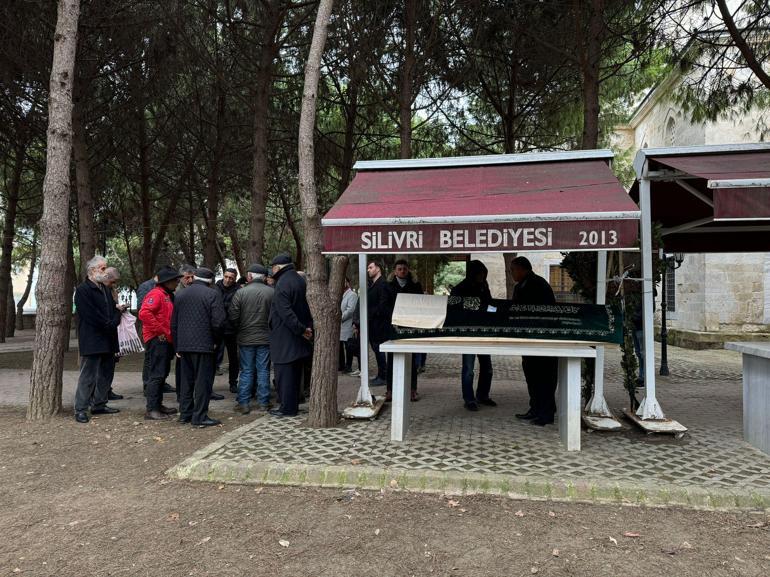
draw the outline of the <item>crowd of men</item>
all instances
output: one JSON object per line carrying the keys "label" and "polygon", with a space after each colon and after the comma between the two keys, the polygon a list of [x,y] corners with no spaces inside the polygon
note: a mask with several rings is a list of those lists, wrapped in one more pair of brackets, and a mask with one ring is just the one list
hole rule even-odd
{"label": "crowd of men", "polygon": [[[314,324],[307,301],[305,275],[296,269],[289,256],[281,253],[272,260],[270,270],[258,263],[251,266],[240,283],[235,269],[227,268],[217,283],[211,269],[185,266],[178,270],[166,265],[136,290],[145,351],[143,385],[146,402],[145,420],[165,421],[178,413],[178,421],[204,428],[221,423],[209,415],[209,401],[225,398],[213,391],[214,380],[227,352],[229,390],[238,396],[234,411],[248,415],[255,399],[255,409],[283,418],[297,415],[300,402],[308,395]],[[87,263],[87,278],[75,291],[81,366],[75,402],[75,419],[86,424],[90,414],[108,414],[120,412],[106,402],[123,398],[111,390],[118,353],[118,328],[127,305],[119,303],[115,287],[120,274],[99,255]],[[423,287],[412,275],[407,260],[396,260],[392,280],[386,280],[384,263],[374,260],[368,263],[367,313],[369,341],[377,363],[377,373],[370,386],[386,386],[385,401],[392,400],[393,358],[379,350],[383,343],[393,337],[392,315],[398,293],[423,294]],[[554,422],[557,358],[523,357],[522,364],[530,398],[529,409],[515,416],[541,426]],[[341,308],[339,371],[355,376],[360,374],[359,315],[358,296],[346,278]],[[494,374],[490,355],[462,355],[461,388],[465,409],[476,412],[480,405],[497,406],[490,394]],[[528,259],[518,256],[512,263],[512,274],[516,283],[512,299],[519,304],[543,305],[555,303],[554,293],[546,280],[534,273]],[[475,297],[485,309],[492,299],[487,279],[488,271],[481,261],[473,260],[467,264],[465,279],[452,289],[452,296]],[[426,363],[424,354],[413,354],[410,380],[412,401],[418,401],[417,380]],[[163,405],[163,393],[176,393],[178,408]],[[271,367],[279,405],[271,406]],[[175,387],[167,383],[173,361],[175,365]],[[359,369],[353,371],[353,360],[359,358]],[[478,381],[474,378],[477,359],[479,367]]]}
{"label": "crowd of men", "polygon": [[[301,396],[308,391],[309,367],[312,356],[313,323],[306,297],[306,282],[301,272],[296,270],[290,256],[281,253],[271,261],[271,270],[260,264],[253,264],[239,283],[235,269],[225,269],[223,279],[215,283],[213,271],[205,267],[197,268],[186,265],[179,270],[166,265],[136,290],[145,351],[143,385],[146,402],[145,420],[166,421],[178,413],[177,421],[199,427],[215,426],[221,422],[209,415],[209,402],[225,398],[213,392],[214,379],[227,351],[230,392],[237,394],[236,412],[247,415],[252,409],[252,400],[256,400],[256,408],[277,417],[297,416]],[[116,360],[119,356],[118,329],[127,306],[120,303],[114,287],[119,279],[117,270],[109,267],[105,257],[96,256],[87,263],[87,277],[75,292],[81,367],[75,402],[75,420],[87,424],[90,415],[118,413],[119,409],[108,405],[107,401],[123,398],[111,392]],[[176,393],[178,408],[163,404],[164,393]],[[278,401],[276,409],[271,406],[271,365]],[[167,382],[173,361],[175,365],[175,387]]]}

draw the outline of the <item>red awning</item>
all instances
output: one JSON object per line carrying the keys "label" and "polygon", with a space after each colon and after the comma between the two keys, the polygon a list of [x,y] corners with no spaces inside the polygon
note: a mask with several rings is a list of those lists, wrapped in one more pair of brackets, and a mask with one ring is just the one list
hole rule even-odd
{"label": "red awning", "polygon": [[[662,226],[663,244],[668,252],[770,252],[770,179],[770,145],[762,144],[736,145],[651,149],[641,150],[634,165],[639,174],[646,159],[651,183],[651,219]],[[632,189],[631,196],[638,200],[638,181]]]}
{"label": "red awning", "polygon": [[571,153],[527,154],[467,158],[359,163],[354,180],[324,218],[325,253],[372,253],[409,252],[420,253],[515,252],[527,250],[619,249],[633,247],[637,239],[639,211],[610,169],[608,162],[613,153],[604,151],[580,151]]}

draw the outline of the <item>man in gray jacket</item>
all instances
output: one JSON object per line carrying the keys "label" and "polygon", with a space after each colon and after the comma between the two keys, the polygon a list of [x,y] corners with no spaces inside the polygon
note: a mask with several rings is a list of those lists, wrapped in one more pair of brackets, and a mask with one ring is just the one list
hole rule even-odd
{"label": "man in gray jacket", "polygon": [[247,284],[234,294],[229,310],[229,318],[231,325],[235,328],[240,360],[240,378],[238,384],[238,393],[235,411],[247,415],[250,411],[250,400],[255,378],[257,382],[257,400],[260,410],[270,410],[270,374],[269,318],[274,289],[266,285],[267,268],[259,264],[254,264],[247,271]]}

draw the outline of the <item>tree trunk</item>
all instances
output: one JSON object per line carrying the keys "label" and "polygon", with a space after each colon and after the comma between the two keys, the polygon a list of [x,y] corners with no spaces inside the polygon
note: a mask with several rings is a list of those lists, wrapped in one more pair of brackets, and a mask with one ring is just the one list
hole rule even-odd
{"label": "tree trunk", "polygon": [[604,0],[588,0],[588,30],[584,41],[581,62],[581,71],[583,79],[583,128],[581,142],[581,149],[594,149],[598,147],[599,133],[599,118],[600,110],[599,95],[601,52],[602,42],[604,31]]}
{"label": "tree trunk", "polygon": [[296,250],[294,262],[297,269],[301,271],[303,264],[303,251],[302,240],[291,213],[291,211],[287,201],[284,195],[280,195],[281,202],[290,232],[295,243]]}
{"label": "tree trunk", "polygon": [[96,248],[94,213],[94,207],[91,188],[89,158],[84,121],[82,115],[82,106],[77,100],[73,106],[73,156],[75,167],[77,198],[78,230],[80,269],[80,278],[86,278],[86,262],[96,254]]}
{"label": "tree trunk", "polygon": [[12,285],[10,290],[8,291],[7,304],[7,313],[5,330],[7,339],[15,336],[16,318],[15,300],[13,294]]}
{"label": "tree trunk", "polygon": [[5,216],[3,224],[2,243],[0,261],[0,342],[5,342],[7,330],[7,320],[12,312],[7,308],[8,294],[12,295],[11,273],[13,244],[15,236],[15,226],[24,164],[26,157],[26,144],[23,139],[19,137],[15,147],[14,167],[7,196]]}
{"label": "tree trunk", "polygon": [[204,241],[204,265],[211,267],[212,271],[216,271],[216,264],[219,260],[218,255],[217,243],[219,208],[219,193],[221,162],[224,148],[224,134],[225,96],[221,83],[217,80],[217,107],[215,147],[213,157],[211,161],[207,193],[206,216],[206,227]]}
{"label": "tree trunk", "polygon": [[77,41],[77,31],[80,8],[80,0],[59,0],[54,42],[54,53],[49,89],[49,97],[46,170],[43,186],[43,213],[40,221],[41,241],[41,261],[39,279],[36,290],[37,310],[37,323],[32,367],[30,377],[30,396],[27,414],[29,421],[49,418],[61,409],[64,350],[68,340],[67,321],[71,314],[71,296],[62,280],[67,273],[67,247],[61,240],[69,237],[69,212],[70,190],[69,174],[72,146],[72,89]]}
{"label": "tree trunk", "polygon": [[400,158],[405,159],[412,158],[412,112],[415,57],[415,36],[417,0],[405,0],[405,8],[404,29],[405,33],[404,60],[401,72],[401,85],[399,93],[400,128]]}
{"label": "tree trunk", "polygon": [[229,234],[231,241],[233,256],[240,277],[246,277],[247,269],[250,265],[245,265],[243,258],[243,253],[236,225],[233,218],[229,218],[226,225],[229,230]]}
{"label": "tree trunk", "polygon": [[16,306],[16,330],[24,330],[23,315],[23,310],[31,292],[37,257],[37,233],[35,232],[33,236],[32,253],[30,259],[29,271],[24,292]]}
{"label": "tree trunk", "polygon": [[334,0],[320,0],[306,67],[299,130],[299,187],[307,252],[308,302],[313,316],[315,341],[311,382],[311,395],[308,422],[311,427],[330,427],[336,425],[339,417],[337,403],[337,376],[340,318],[340,301],[347,262],[347,257],[333,257],[331,278],[327,274],[326,263],[322,253],[323,241],[314,173],[314,136],[317,92],[320,73],[320,65],[327,34],[327,28]]}
{"label": "tree trunk", "polygon": [[250,224],[246,255],[248,263],[262,263],[264,248],[264,239],[268,193],[268,139],[270,130],[269,117],[270,100],[275,60],[278,54],[278,47],[275,40],[280,24],[283,19],[282,13],[274,2],[265,2],[268,13],[260,56],[259,72],[255,86],[253,129],[252,186]]}

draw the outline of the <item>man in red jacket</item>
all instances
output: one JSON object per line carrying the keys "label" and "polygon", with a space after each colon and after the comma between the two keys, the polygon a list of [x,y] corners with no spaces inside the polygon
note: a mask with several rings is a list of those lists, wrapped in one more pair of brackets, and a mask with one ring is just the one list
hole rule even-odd
{"label": "man in red jacket", "polygon": [[142,322],[143,336],[149,368],[146,392],[146,420],[168,420],[170,415],[176,413],[178,409],[166,407],[162,404],[163,386],[170,371],[170,364],[174,354],[171,330],[171,320],[173,309],[174,292],[182,275],[170,267],[164,267],[158,273],[157,285],[146,295],[138,315]]}

